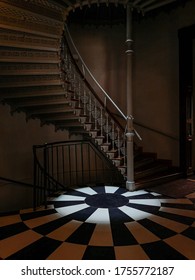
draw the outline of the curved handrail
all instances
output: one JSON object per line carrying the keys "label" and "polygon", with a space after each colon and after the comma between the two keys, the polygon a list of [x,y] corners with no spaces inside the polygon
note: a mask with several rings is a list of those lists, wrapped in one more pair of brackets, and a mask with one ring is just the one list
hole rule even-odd
{"label": "curved handrail", "polygon": [[179,140],[178,138],[173,136],[166,133],[150,127],[138,122],[134,122],[134,124],[138,126],[153,132],[159,134],[163,136],[171,139],[176,141],[180,141]]}
{"label": "curved handrail", "polygon": [[[179,141],[179,138],[176,137],[168,134],[159,130],[152,128],[142,123],[135,121],[134,120],[134,125],[136,125],[143,128],[153,132],[159,134],[163,136],[171,139],[177,141]],[[111,113],[117,117],[121,118],[121,116],[114,112]],[[139,139],[141,138],[139,137],[141,136],[137,135]],[[137,133],[137,132],[134,128],[135,133]]]}
{"label": "curved handrail", "polygon": [[67,24],[65,24],[65,28],[66,34],[67,34],[70,41],[74,49],[82,64],[83,69],[87,70],[86,71],[92,79],[94,82],[103,93],[106,98],[108,98],[108,99],[113,105],[124,119],[127,120],[127,116],[125,116],[125,115],[112,99],[109,95],[102,87],[97,81],[85,63],[82,58],[81,55],[80,55],[78,50],[75,45],[68,29]]}

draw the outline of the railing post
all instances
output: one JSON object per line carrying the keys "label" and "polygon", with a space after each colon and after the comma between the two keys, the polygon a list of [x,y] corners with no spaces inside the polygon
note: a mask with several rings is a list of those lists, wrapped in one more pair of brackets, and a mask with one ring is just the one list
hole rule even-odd
{"label": "railing post", "polygon": [[133,85],[132,87],[133,79],[132,71],[133,65],[133,55],[132,42],[133,44],[132,35],[132,11],[131,4],[127,2],[126,13],[126,59],[127,67],[126,88],[127,110],[127,123],[126,138],[127,158],[126,163],[127,161],[127,175],[126,188],[131,191],[135,191],[134,172],[134,155],[133,148],[134,150],[133,140],[134,136],[133,123],[133,108],[132,104],[133,100]]}
{"label": "railing post", "polygon": [[34,167],[33,174],[34,172],[33,187],[33,209],[35,212],[37,205],[37,167],[35,155],[36,149],[34,145],[33,147],[33,151],[34,163]]}
{"label": "railing post", "polygon": [[43,151],[44,163],[44,195],[43,193],[44,197],[44,204],[46,210],[47,207],[47,192],[48,188],[47,173],[47,147],[46,144]]}

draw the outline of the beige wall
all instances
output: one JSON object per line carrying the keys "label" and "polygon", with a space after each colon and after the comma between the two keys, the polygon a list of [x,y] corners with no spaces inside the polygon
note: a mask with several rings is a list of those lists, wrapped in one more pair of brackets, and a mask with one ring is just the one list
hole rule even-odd
{"label": "beige wall", "polygon": [[[157,16],[144,18],[139,22],[134,22],[134,83],[134,115],[135,121],[172,137],[178,139],[179,135],[179,84],[178,77],[179,73],[178,48],[178,30],[183,27],[194,23],[195,2],[191,1],[183,7],[180,7],[170,13],[161,12]],[[93,26],[80,26],[71,24],[70,29],[73,39],[84,60],[98,81],[102,86],[113,98],[124,112],[126,111],[126,98],[125,85],[126,75],[125,52],[125,25],[119,25],[110,27],[106,26],[95,27]],[[139,145],[143,146],[145,151],[157,152],[159,157],[164,158],[172,159],[174,164],[177,165],[179,156],[179,144],[177,140],[153,132],[139,126],[135,126],[144,140],[141,142],[136,141]]]}
{"label": "beige wall", "polygon": [[32,146],[35,144],[43,144],[47,142],[59,141],[68,140],[69,135],[67,131],[61,131],[55,132],[55,129],[53,125],[46,126],[40,127],[40,120],[30,120],[26,123],[25,114],[23,113],[16,113],[12,116],[10,113],[10,108],[7,104],[6,106],[0,105],[0,129],[1,133],[0,140],[0,177],[4,177],[19,181],[33,183],[33,161]]}
{"label": "beige wall", "polygon": [[26,123],[25,114],[23,113],[16,113],[12,116],[10,113],[10,108],[6,105],[7,106],[0,105],[0,129],[1,133],[0,142],[0,176],[10,178],[16,180],[27,182],[32,182],[33,166],[32,145],[37,144],[44,144],[45,142],[49,142],[63,140],[67,140],[67,132],[60,132],[56,133],[53,125],[40,127],[40,120],[30,120]]}
{"label": "beige wall", "polygon": [[[124,96],[126,81],[125,51],[125,30],[124,25],[116,25],[112,27],[106,26],[94,27],[93,25],[87,26],[82,27],[77,24],[70,24],[70,32],[74,42],[89,69],[96,79],[97,81],[112,98],[117,104],[125,113],[126,109]],[[100,90],[96,87],[96,92],[102,97]]]}
{"label": "beige wall", "polygon": [[[162,132],[175,138],[179,138],[179,68],[178,45],[178,30],[183,27],[194,24],[195,1],[191,1],[184,6],[186,7],[180,7],[170,13],[161,12],[157,17],[148,18],[135,25],[135,47],[136,51],[135,60],[135,71],[136,77],[135,81],[134,104],[134,108],[136,121],[154,129]],[[144,140],[144,146],[145,150],[150,151],[156,149],[160,158],[169,158],[173,159],[174,164],[177,164],[179,159],[179,143],[175,140],[157,133],[153,133],[140,127],[137,127],[142,135]]]}
{"label": "beige wall", "polygon": [[[0,133],[1,131],[0,140],[0,177],[3,177],[14,180],[27,183],[33,183],[33,159],[32,146],[35,144],[43,144],[47,142],[69,140],[69,135],[67,131],[62,132],[62,131],[55,132],[55,129],[53,125],[40,127],[40,120],[30,120],[26,123],[25,114],[23,113],[16,113],[12,116],[10,113],[10,108],[7,104],[6,106],[0,105]],[[0,212],[12,211],[32,207],[32,188],[23,186],[18,184],[15,184],[0,180],[0,196],[1,200],[0,207]],[[72,140],[77,138],[72,136]]]}

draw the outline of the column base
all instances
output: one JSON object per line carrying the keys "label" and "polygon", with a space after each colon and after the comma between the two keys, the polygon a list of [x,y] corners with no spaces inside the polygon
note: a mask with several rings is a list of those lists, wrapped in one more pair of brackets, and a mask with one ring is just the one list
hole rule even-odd
{"label": "column base", "polygon": [[126,189],[130,191],[135,191],[136,189],[135,182],[133,181],[134,182],[128,181],[126,181]]}

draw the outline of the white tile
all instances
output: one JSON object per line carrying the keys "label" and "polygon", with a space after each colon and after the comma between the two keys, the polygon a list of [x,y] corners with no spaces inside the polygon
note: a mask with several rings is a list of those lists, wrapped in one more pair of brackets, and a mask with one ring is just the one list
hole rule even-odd
{"label": "white tile", "polygon": [[149,192],[143,190],[140,190],[131,192],[128,191],[123,194],[122,195],[126,197],[136,196],[146,194]]}
{"label": "white tile", "polygon": [[99,208],[85,221],[89,223],[105,224],[109,224],[110,222],[109,212],[108,209],[103,208]]}
{"label": "white tile", "polygon": [[91,188],[89,187],[83,187],[85,188],[81,188],[75,189],[78,191],[86,194],[91,195],[97,194],[97,192]]}
{"label": "white tile", "polygon": [[160,207],[161,203],[160,202],[158,199],[130,199],[129,203],[130,202],[131,203],[145,205],[155,206]]}
{"label": "white tile", "polygon": [[85,209],[89,207],[89,205],[88,205],[84,203],[85,204],[71,205],[73,206],[60,207],[56,208],[56,211],[62,215],[62,216],[66,216],[70,214],[75,213],[81,210]]}
{"label": "white tile", "polygon": [[115,193],[119,188],[120,187],[109,186],[105,186],[105,192],[108,193]]}
{"label": "white tile", "polygon": [[119,209],[130,217],[134,219],[134,220],[138,220],[146,218],[148,218],[151,214],[144,211],[143,211],[136,209],[126,206],[123,206],[118,208]]}
{"label": "white tile", "polygon": [[156,196],[161,196],[163,195],[155,192],[150,192],[151,195]]}

